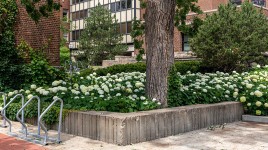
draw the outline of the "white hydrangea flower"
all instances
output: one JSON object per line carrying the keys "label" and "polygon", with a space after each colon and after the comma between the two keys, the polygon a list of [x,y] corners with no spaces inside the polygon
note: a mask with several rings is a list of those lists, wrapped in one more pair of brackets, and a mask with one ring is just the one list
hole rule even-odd
{"label": "white hydrangea flower", "polygon": [[206,93],[207,93],[207,89],[203,89],[202,91]]}
{"label": "white hydrangea flower", "polygon": [[148,103],[148,101],[143,102],[144,105],[147,105]]}
{"label": "white hydrangea flower", "polygon": [[263,93],[261,91],[257,90],[254,92],[254,96],[255,95],[258,97],[262,97]]}
{"label": "white hydrangea flower", "polygon": [[38,87],[34,84],[30,86],[32,90],[33,89],[36,89]]}
{"label": "white hydrangea flower", "polygon": [[53,96],[53,100],[59,99],[59,97],[57,96]]}
{"label": "white hydrangea flower", "polygon": [[119,97],[121,96],[121,93],[117,93],[116,96]]}
{"label": "white hydrangea flower", "polygon": [[8,95],[8,97],[10,97],[14,95],[14,92],[9,92]]}
{"label": "white hydrangea flower", "polygon": [[25,92],[26,94],[30,94],[30,90],[26,90]]}
{"label": "white hydrangea flower", "polygon": [[257,107],[260,107],[262,104],[262,102],[258,101],[255,103]]}
{"label": "white hydrangea flower", "polygon": [[240,98],[240,102],[243,102],[241,103],[246,102],[246,98],[247,97],[243,96],[241,97]]}
{"label": "white hydrangea flower", "polygon": [[104,93],[104,91],[102,90],[98,90],[98,93],[101,95],[105,94]]}
{"label": "white hydrangea flower", "polygon": [[57,86],[62,82],[58,81],[54,81],[53,83],[52,81],[52,86]]}
{"label": "white hydrangea flower", "polygon": [[253,84],[246,84],[246,88],[251,89],[253,86]]}
{"label": "white hydrangea flower", "polygon": [[132,92],[131,88],[127,88],[126,91],[128,93],[132,93]]}
{"label": "white hydrangea flower", "polygon": [[34,95],[30,94],[26,97],[29,99],[31,99],[33,96]]}
{"label": "white hydrangea flower", "polygon": [[145,100],[146,98],[143,96],[140,97],[141,100]]}

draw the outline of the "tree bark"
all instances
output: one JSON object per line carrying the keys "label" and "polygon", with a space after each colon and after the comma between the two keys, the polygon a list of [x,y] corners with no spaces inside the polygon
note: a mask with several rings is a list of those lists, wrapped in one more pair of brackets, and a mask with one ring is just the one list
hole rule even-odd
{"label": "tree bark", "polygon": [[145,33],[146,55],[146,63],[147,67],[146,72],[146,93],[148,97],[152,99],[154,98],[161,102],[162,107],[167,107],[167,102],[168,80],[168,74],[170,69],[174,62],[174,43],[173,45],[174,37],[174,18],[175,12],[176,0],[147,0],[146,10],[145,17]]}

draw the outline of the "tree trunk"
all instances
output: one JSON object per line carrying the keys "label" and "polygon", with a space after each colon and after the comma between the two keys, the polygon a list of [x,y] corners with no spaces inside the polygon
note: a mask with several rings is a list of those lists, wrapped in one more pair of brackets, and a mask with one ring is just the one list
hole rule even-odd
{"label": "tree trunk", "polygon": [[176,0],[147,0],[145,19],[145,27],[146,61],[147,68],[146,71],[146,93],[148,97],[152,99],[155,98],[160,101],[163,107],[167,107],[167,101],[168,79],[168,74],[170,69],[174,62],[174,47],[173,43],[174,37],[174,18],[175,12]]}

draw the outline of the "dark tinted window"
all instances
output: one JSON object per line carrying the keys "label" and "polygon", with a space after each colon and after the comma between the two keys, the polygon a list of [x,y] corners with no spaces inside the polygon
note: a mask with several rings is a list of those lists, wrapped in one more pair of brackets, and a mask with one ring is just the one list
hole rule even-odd
{"label": "dark tinted window", "polygon": [[116,12],[115,3],[111,3],[110,6],[111,13],[112,12]]}
{"label": "dark tinted window", "polygon": [[132,6],[132,0],[127,0],[127,8],[131,8]]}
{"label": "dark tinted window", "polygon": [[242,1],[243,0],[230,0],[230,1],[232,4],[241,5]]}
{"label": "dark tinted window", "polygon": [[259,5],[262,6],[266,6],[266,0],[252,0],[253,4]]}
{"label": "dark tinted window", "polygon": [[126,8],[126,2],[127,1],[123,0],[121,2],[121,10],[127,9]]}

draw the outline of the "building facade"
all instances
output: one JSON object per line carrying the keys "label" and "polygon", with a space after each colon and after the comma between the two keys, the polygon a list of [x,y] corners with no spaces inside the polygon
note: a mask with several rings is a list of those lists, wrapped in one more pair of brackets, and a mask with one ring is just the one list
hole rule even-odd
{"label": "building facade", "polygon": [[69,39],[74,48],[78,48],[79,41],[78,43],[79,38],[85,27],[84,23],[84,19],[90,16],[90,11],[99,4],[103,6],[111,11],[112,15],[115,15],[118,23],[118,30],[123,36],[122,44],[123,43],[127,45],[128,45],[128,49],[129,53],[134,52],[133,40],[130,35],[132,28],[132,22],[133,18],[140,19],[140,1],[138,0],[71,0],[70,3],[70,13],[71,27],[70,37]]}
{"label": "building facade", "polygon": [[[105,7],[111,11],[112,15],[116,15],[116,17],[119,23],[119,30],[123,35],[123,39],[122,43],[128,44],[128,51],[132,53],[132,56],[135,55],[135,52],[133,44],[133,40],[130,35],[131,29],[131,22],[134,18],[138,19],[143,20],[143,16],[146,10],[141,8],[140,0],[70,0],[70,20],[72,20],[71,26],[71,30],[69,40],[72,45],[74,45],[74,48],[78,48],[79,41],[79,37],[83,31],[84,27],[84,19],[90,16],[90,10],[99,4],[103,5]],[[189,40],[189,36],[185,35],[176,29],[175,30],[174,41],[174,45],[175,57],[182,57],[190,51]],[[217,9],[220,4],[226,4],[230,2],[239,5],[245,0],[198,0],[197,4],[205,14],[213,13],[217,11]],[[262,7],[267,8],[268,0],[250,0],[258,7]],[[186,21],[190,23],[192,18],[198,14],[193,13],[189,13]],[[268,10],[265,9],[266,12],[268,16]],[[190,55],[185,55],[186,57]],[[205,15],[202,16],[205,17]]]}

